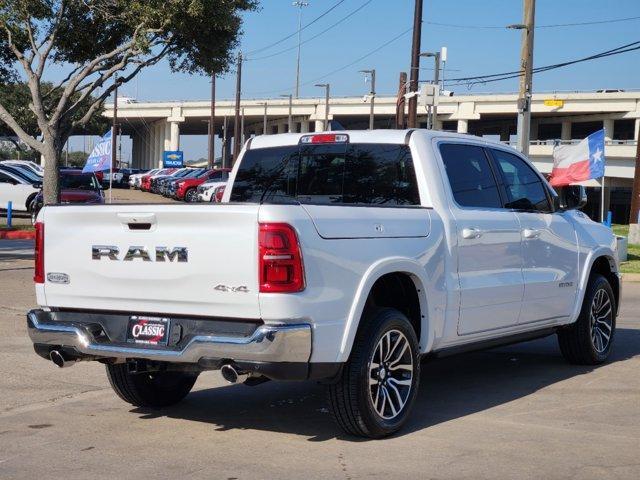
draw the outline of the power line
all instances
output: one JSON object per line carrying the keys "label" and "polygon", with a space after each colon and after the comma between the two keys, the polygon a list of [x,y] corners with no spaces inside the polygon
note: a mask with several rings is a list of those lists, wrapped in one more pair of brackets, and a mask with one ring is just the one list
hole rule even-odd
{"label": "power line", "polygon": [[[598,59],[638,50],[640,50],[640,41],[637,41],[585,57],[564,62],[534,68],[532,73],[539,73],[575,64]],[[515,71],[493,74],[449,79],[448,83],[456,85],[467,84],[470,86],[477,83],[485,84],[520,77],[523,73],[519,70]]]}
{"label": "power line", "polygon": [[279,40],[268,45],[251,51],[247,52],[247,55],[249,55],[261,52],[279,44],[293,37],[318,21],[328,14],[344,2],[346,0],[339,0],[332,6],[310,22],[303,26],[298,30],[284,37]]}
{"label": "power line", "polygon": [[[629,17],[594,21],[558,24],[536,25],[535,29],[565,27],[584,26],[615,23],[637,20],[639,20],[640,16],[636,16],[632,17]],[[466,29],[505,29],[506,25],[480,25],[458,24],[454,24],[435,22],[428,21],[424,23],[436,26]]]}
{"label": "power line", "polygon": [[[320,32],[313,36],[307,39],[300,43],[301,46],[315,39],[339,25],[357,13],[372,2],[374,0],[368,0],[358,8],[339,20]],[[266,59],[274,57],[298,48],[298,45],[294,45],[294,46],[281,50],[275,53],[255,58],[245,59],[247,61],[253,61]]]}
{"label": "power line", "polygon": [[[308,85],[340,72],[352,66],[376,53],[407,34],[412,31],[413,27],[410,27],[374,49],[345,65],[311,80],[308,80],[300,85]],[[266,91],[255,92],[249,93],[254,95],[269,94],[290,90],[290,87],[287,88],[277,89]]]}

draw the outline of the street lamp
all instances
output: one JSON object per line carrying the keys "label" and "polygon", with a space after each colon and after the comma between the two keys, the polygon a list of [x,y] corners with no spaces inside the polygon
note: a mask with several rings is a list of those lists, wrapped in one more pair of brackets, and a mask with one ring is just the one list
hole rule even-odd
{"label": "street lamp", "polygon": [[298,8],[298,42],[297,57],[296,78],[295,99],[299,98],[300,61],[301,51],[301,40],[302,18],[302,9],[310,5],[310,2],[300,1],[294,1],[291,5]]}
{"label": "street lamp", "polygon": [[326,83],[324,84],[316,84],[315,86],[320,88],[324,88],[325,90],[325,115],[324,126],[323,131],[328,131],[329,129],[329,108],[330,88],[330,84]]}
{"label": "street lamp", "polygon": [[372,130],[374,129],[374,106],[376,93],[375,88],[376,72],[375,68],[370,70],[360,70],[359,73],[364,73],[367,77],[365,78],[371,78],[370,103],[370,110],[369,129]]}
{"label": "street lamp", "polygon": [[[441,52],[424,52],[419,54],[422,57],[434,57],[434,78],[433,82],[436,87],[436,94],[439,87],[439,79]],[[430,128],[434,128],[435,124],[437,120],[437,103],[434,98],[434,102],[430,113],[430,121],[429,119]]]}
{"label": "street lamp", "polygon": [[288,98],[289,101],[288,106],[289,104],[288,117],[288,131],[289,133],[293,132],[293,128],[292,107],[292,94],[283,94],[279,96],[281,97]]}

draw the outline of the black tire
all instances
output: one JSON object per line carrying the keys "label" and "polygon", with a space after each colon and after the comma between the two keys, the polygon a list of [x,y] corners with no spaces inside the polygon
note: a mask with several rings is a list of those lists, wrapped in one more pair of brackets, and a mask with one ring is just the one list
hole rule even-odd
{"label": "black tire", "polygon": [[137,407],[148,407],[157,408],[169,406],[177,403],[186,397],[191,390],[197,378],[197,374],[175,372],[129,373],[126,364],[117,364],[115,365],[106,365],[107,375],[112,388],[121,399]]}
{"label": "black tire", "polygon": [[[613,291],[608,281],[604,276],[597,274],[592,274],[589,280],[582,307],[578,318],[576,322],[559,330],[557,335],[560,348],[564,357],[569,363],[583,365],[596,365],[605,362],[610,354],[615,336],[617,304]],[[604,310],[599,312],[604,315],[596,317],[602,319],[597,322],[599,332],[594,332],[596,316],[592,317],[592,309],[596,308],[593,303],[604,297],[602,302]],[[606,317],[607,309],[611,310]],[[607,333],[606,345],[604,344]]]}
{"label": "black tire", "polygon": [[188,203],[195,203],[197,200],[197,195],[196,188],[189,188],[185,193],[184,197],[184,201]]}
{"label": "black tire", "polygon": [[[392,434],[400,429],[406,421],[415,402],[419,384],[420,366],[416,334],[408,318],[397,310],[390,308],[372,310],[361,319],[362,323],[356,336],[349,360],[344,366],[337,381],[327,386],[327,394],[331,412],[338,425],[346,432],[353,435],[371,438],[381,438]],[[378,345],[388,332],[393,342],[393,332],[400,332],[406,340],[410,352],[403,357],[403,362],[410,358],[412,362],[410,387],[404,404],[393,418],[383,418],[387,403],[382,403],[382,415],[376,410],[374,396],[379,399],[374,392],[380,393],[385,379],[390,382],[392,377],[398,372],[384,374],[384,361],[380,363],[381,367],[375,375],[375,368],[370,368],[376,358]],[[372,377],[378,378],[378,385],[369,385]],[[394,382],[396,392],[404,388]],[[386,383],[387,392],[392,392],[391,387]],[[404,371],[405,379],[408,369],[399,369]],[[400,394],[394,398],[400,401]],[[394,351],[390,344],[389,350]],[[386,401],[385,395],[381,396]]]}

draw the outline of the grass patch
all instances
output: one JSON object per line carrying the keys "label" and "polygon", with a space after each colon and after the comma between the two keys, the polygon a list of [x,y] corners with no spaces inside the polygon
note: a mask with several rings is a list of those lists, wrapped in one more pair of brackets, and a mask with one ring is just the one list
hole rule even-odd
{"label": "grass patch", "polygon": [[[628,250],[627,261],[620,264],[620,271],[623,273],[640,273],[640,245],[636,244],[628,244]],[[614,234],[621,236],[628,237],[629,229],[629,225],[613,225],[612,227]]]}
{"label": "grass patch", "polygon": [[[23,230],[27,231],[34,230],[34,227],[31,225],[21,224],[23,225],[17,225],[13,224],[12,226],[12,230]],[[0,228],[5,229],[3,228],[7,228],[7,226],[6,222],[1,222],[0,224]]]}

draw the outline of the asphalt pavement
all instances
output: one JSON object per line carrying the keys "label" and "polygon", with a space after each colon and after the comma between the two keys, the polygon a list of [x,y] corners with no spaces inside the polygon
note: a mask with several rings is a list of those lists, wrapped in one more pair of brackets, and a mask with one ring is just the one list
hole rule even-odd
{"label": "asphalt pavement", "polygon": [[640,471],[640,284],[626,284],[613,355],[608,363],[597,368],[566,365],[553,337],[498,349],[427,361],[423,366],[419,396],[409,424],[402,432],[386,440],[370,441],[346,436],[333,424],[325,404],[323,387],[313,382],[270,382],[254,387],[225,385],[218,372],[203,373],[185,402],[164,410],[136,409],[118,399],[108,385],[102,365],[88,361],[63,370],[35,355],[26,334],[25,311],[35,306],[32,261],[21,254],[29,247],[14,241],[15,251],[0,243],[0,479],[62,478],[67,479],[351,479],[366,478],[401,479],[639,479]]}

